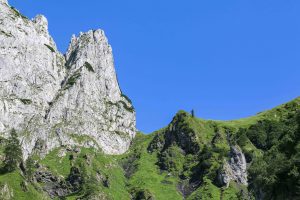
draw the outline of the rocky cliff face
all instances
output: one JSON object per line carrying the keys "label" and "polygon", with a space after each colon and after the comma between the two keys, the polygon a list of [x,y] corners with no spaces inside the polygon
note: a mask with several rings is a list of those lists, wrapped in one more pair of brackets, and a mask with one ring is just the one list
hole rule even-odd
{"label": "rocky cliff face", "polygon": [[222,185],[226,185],[226,187],[228,187],[230,183],[230,181],[234,181],[240,184],[248,186],[247,171],[247,163],[244,155],[242,151],[239,146],[232,146],[231,148],[229,161],[225,161],[223,165],[223,169],[219,172],[218,177],[219,181]]}
{"label": "rocky cliff face", "polygon": [[101,149],[108,154],[119,154],[125,152],[129,147],[131,141],[135,134],[135,111],[129,99],[121,93],[115,73],[112,50],[102,30],[98,30],[81,33],[79,37],[73,36],[67,53],[63,56],[57,49],[55,43],[48,32],[48,22],[44,16],[38,15],[31,21],[8,5],[6,0],[1,0],[0,5],[0,101],[0,134],[6,136],[13,127],[19,131],[25,158],[35,150],[45,154],[50,150],[62,145],[70,145],[91,146]]}
{"label": "rocky cliff face", "polygon": [[13,192],[9,187],[7,184],[3,184],[5,185],[0,185],[0,193],[1,199],[5,200],[9,200],[13,198],[14,196]]}

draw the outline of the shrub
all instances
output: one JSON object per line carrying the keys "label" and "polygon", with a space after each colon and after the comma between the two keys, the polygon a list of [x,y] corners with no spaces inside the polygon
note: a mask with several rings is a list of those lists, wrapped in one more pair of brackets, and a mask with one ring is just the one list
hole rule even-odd
{"label": "shrub", "polygon": [[34,160],[30,157],[26,160],[26,175],[28,179],[28,180],[32,180],[34,173],[35,164]]}
{"label": "shrub", "polygon": [[183,150],[179,148],[180,147],[173,145],[175,146],[171,146],[160,154],[159,159],[159,165],[160,165],[162,169],[167,170],[176,174],[180,173],[183,169],[183,167],[185,159]]}

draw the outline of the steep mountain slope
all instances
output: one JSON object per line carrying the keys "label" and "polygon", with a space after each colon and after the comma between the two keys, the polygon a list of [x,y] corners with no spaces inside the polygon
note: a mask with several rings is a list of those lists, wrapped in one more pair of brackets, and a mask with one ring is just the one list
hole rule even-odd
{"label": "steep mountain slope", "polygon": [[[300,97],[288,103],[250,118],[233,121],[216,121],[199,119],[183,111],[178,112],[170,124],[166,127],[149,135],[137,134],[128,152],[122,155],[106,155],[93,148],[83,148],[63,146],[51,151],[44,159],[35,154],[30,157],[34,164],[30,168],[27,163],[17,171],[6,173],[0,176],[1,187],[0,192],[8,196],[12,194],[14,199],[47,199],[51,198],[78,199],[208,199],[298,199],[300,190],[299,167],[299,150],[300,136],[299,125]],[[2,138],[1,149],[5,148],[7,140]],[[31,170],[33,175],[29,176]]]}

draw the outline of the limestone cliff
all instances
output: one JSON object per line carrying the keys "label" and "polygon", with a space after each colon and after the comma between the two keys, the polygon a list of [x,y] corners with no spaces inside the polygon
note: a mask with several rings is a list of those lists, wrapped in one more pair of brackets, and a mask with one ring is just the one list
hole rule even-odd
{"label": "limestone cliff", "polygon": [[34,149],[44,154],[57,147],[63,145],[70,145],[91,146],[101,149],[108,154],[117,154],[124,153],[129,147],[131,141],[135,135],[135,111],[130,101],[121,91],[117,81],[113,59],[112,50],[102,30],[90,31],[83,33],[78,37],[73,36],[67,52],[64,56],[57,50],[56,45],[48,32],[48,23],[46,17],[39,15],[30,20],[8,5],[6,0],[1,0],[0,5],[0,123],[0,134],[6,136],[13,127],[19,132],[25,159]]}
{"label": "limestone cliff", "polygon": [[223,169],[219,171],[218,176],[219,181],[222,185],[226,185],[226,187],[228,187],[230,183],[230,181],[234,181],[240,184],[248,186],[247,171],[247,163],[244,155],[242,151],[239,146],[232,146],[231,148],[229,161],[224,160]]}

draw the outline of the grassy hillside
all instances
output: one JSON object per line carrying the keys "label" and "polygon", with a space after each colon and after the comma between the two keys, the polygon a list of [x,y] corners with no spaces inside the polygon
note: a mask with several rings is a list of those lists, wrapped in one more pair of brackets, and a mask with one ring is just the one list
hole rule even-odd
{"label": "grassy hillside", "polygon": [[[218,199],[223,200],[228,199],[297,199],[300,194],[300,153],[299,115],[300,107],[300,98],[297,99],[268,111],[262,112],[255,116],[243,119],[230,121],[219,121],[198,119],[183,111],[179,111],[167,127],[148,135],[138,133],[127,153],[119,156],[109,156],[93,149],[70,147],[62,147],[54,150],[43,158],[35,154],[30,157],[33,161],[33,177],[29,176],[29,165],[25,163],[15,171],[7,173],[3,169],[0,175],[0,199],[69,199],[153,199],[161,200],[170,199]],[[242,150],[246,157],[249,177],[248,187],[232,180],[228,186],[220,183],[219,176],[225,164],[230,158],[230,153],[232,146],[239,146]],[[5,157],[3,150],[7,144],[7,140],[1,139],[1,160],[3,161]]]}

